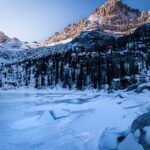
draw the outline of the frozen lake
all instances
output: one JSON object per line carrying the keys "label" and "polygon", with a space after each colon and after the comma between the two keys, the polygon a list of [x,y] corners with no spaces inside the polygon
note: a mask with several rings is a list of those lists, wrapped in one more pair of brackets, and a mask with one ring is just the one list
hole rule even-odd
{"label": "frozen lake", "polygon": [[[141,95],[136,96],[132,93],[128,94],[124,93],[120,97],[120,93],[110,95],[100,92],[87,92],[89,91],[81,92],[62,91],[60,92],[34,92],[29,91],[21,92],[17,91],[17,92],[0,91],[0,149],[3,150],[92,150],[98,150],[99,140],[100,136],[106,128],[112,128],[118,131],[122,131],[127,129],[131,124],[133,120],[138,114],[145,110],[143,106],[148,104],[148,100],[142,101],[141,104],[139,100]],[[147,93],[145,96],[149,96]]]}

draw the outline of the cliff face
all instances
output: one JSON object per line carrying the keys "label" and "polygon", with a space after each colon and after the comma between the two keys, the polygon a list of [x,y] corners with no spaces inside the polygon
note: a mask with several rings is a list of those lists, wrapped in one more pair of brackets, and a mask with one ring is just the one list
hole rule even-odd
{"label": "cliff face", "polygon": [[73,39],[83,31],[96,29],[101,30],[105,32],[113,32],[113,34],[127,34],[132,31],[136,28],[150,21],[150,11],[146,12],[140,12],[139,10],[130,8],[130,7],[125,4],[123,4],[121,0],[108,0],[108,1],[101,6],[101,7],[96,9],[95,12],[88,17],[84,19],[82,19],[77,23],[71,24],[64,28],[63,32],[58,32],[56,33],[45,42],[46,45],[53,43],[57,43],[68,39]]}

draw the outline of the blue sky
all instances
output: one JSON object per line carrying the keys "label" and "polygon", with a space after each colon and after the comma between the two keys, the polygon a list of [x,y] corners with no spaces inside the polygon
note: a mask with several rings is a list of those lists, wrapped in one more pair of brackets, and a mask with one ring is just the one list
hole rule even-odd
{"label": "blue sky", "polygon": [[[63,30],[63,29],[66,25],[77,21],[82,18],[86,17],[92,13],[95,9],[105,2],[105,0],[0,0],[0,30],[7,34],[8,36],[13,37],[17,37],[22,40],[25,41],[42,41],[46,39],[54,33],[54,32]],[[137,8],[141,10],[149,10],[150,8],[150,0],[123,0],[125,3],[132,7]]]}

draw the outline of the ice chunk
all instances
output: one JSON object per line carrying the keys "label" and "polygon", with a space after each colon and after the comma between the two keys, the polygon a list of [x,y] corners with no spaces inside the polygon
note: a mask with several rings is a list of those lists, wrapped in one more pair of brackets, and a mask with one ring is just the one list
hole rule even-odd
{"label": "ice chunk", "polygon": [[117,142],[118,144],[117,140],[118,136],[117,134],[105,131],[100,139],[100,144],[101,148],[108,149],[112,149],[113,150],[117,149]]}
{"label": "ice chunk", "polygon": [[26,119],[20,120],[16,122],[11,125],[11,128],[17,130],[26,129],[36,127],[43,125],[52,123],[54,120],[50,113],[50,112],[47,111],[43,113],[42,114],[39,118],[39,116],[30,117]]}
{"label": "ice chunk", "polygon": [[90,140],[91,136],[92,135],[88,132],[83,132],[85,133],[81,133],[75,136],[77,138],[85,142],[88,142]]}
{"label": "ice chunk", "polygon": [[135,134],[134,132],[134,138],[135,136],[136,140],[139,140],[140,134],[140,130],[136,130]]}
{"label": "ice chunk", "polygon": [[58,119],[69,116],[70,112],[69,110],[65,109],[59,109],[61,110],[56,110],[50,111],[50,112],[52,116],[55,120]]}
{"label": "ice chunk", "polygon": [[43,113],[38,119],[38,123],[39,125],[42,124],[48,124],[53,122],[54,120],[49,111],[47,111]]}
{"label": "ice chunk", "polygon": [[149,144],[150,144],[150,126],[146,127],[144,129],[146,133],[145,141]]}
{"label": "ice chunk", "polygon": [[144,147],[143,149],[142,145],[139,144],[135,139],[133,135],[133,134],[130,133],[123,142],[119,144],[118,149],[119,150],[144,150]]}
{"label": "ice chunk", "polygon": [[20,120],[16,122],[11,125],[11,128],[17,130],[25,129],[35,127],[37,126],[37,120],[38,116],[33,116],[35,117],[31,117],[26,119]]}

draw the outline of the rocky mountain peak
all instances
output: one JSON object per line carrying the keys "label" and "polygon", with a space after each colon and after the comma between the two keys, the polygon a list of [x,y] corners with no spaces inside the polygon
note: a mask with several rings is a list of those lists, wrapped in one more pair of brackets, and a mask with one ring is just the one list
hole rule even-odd
{"label": "rocky mountain peak", "polygon": [[129,24],[131,22],[133,23],[140,15],[140,11],[136,9],[133,9],[126,5],[127,4],[122,3],[122,1],[118,0],[108,0],[107,2],[103,4],[100,8],[96,9],[95,13],[90,16],[93,17],[93,16],[97,17],[100,22],[101,19],[101,23],[104,24],[111,24],[120,25]]}
{"label": "rocky mountain peak", "polygon": [[115,5],[120,3],[121,5],[122,1],[120,0],[108,0],[108,2],[107,0],[105,4],[108,4]]}
{"label": "rocky mountain peak", "polygon": [[121,0],[108,0],[108,2],[112,3],[121,2]]}
{"label": "rocky mountain peak", "polygon": [[82,31],[93,30],[97,29],[102,31],[103,32],[112,33],[115,35],[123,35],[128,34],[135,31],[134,30],[138,27],[141,26],[146,23],[150,21],[150,14],[149,10],[147,13],[146,11],[140,12],[139,10],[135,9],[132,8],[122,2],[122,0],[107,0],[102,6],[98,8],[88,17],[84,19],[81,19],[79,22],[69,25],[68,26],[64,28],[63,32],[57,32],[44,43],[47,45],[48,45],[52,43],[55,44],[59,43],[62,41],[68,41],[68,39],[73,39],[81,33]]}

